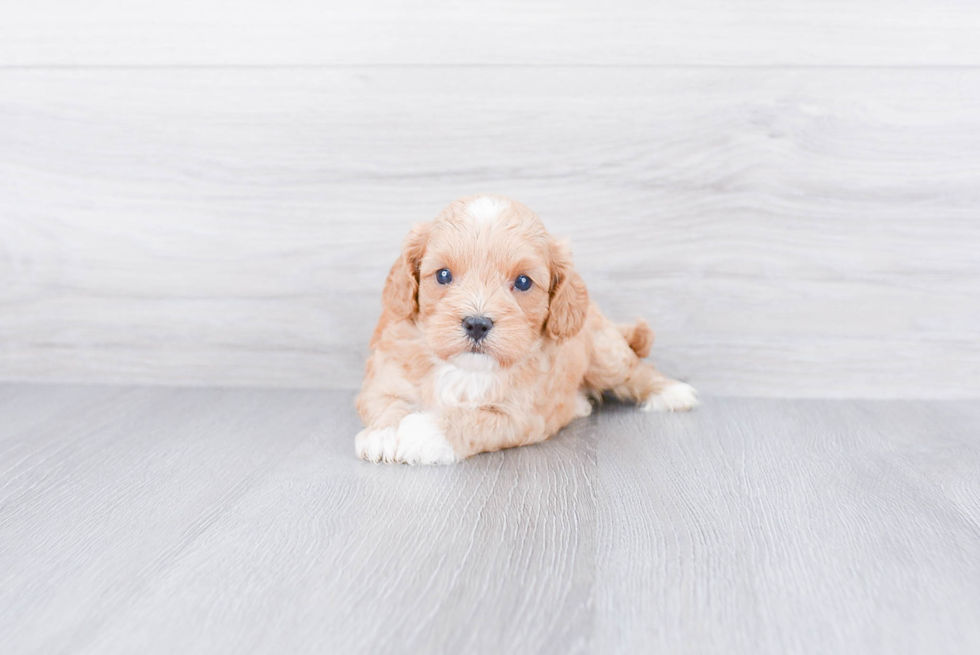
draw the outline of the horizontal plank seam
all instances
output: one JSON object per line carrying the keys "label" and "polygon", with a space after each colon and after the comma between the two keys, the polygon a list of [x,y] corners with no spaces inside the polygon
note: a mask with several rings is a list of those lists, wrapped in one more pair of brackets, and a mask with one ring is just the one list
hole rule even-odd
{"label": "horizontal plank seam", "polygon": [[980,70],[980,64],[778,64],[767,65],[737,64],[510,64],[414,64],[385,63],[381,64],[126,64],[122,65],[52,64],[0,65],[0,71],[54,71],[77,70],[81,71],[112,70],[312,70],[407,69],[567,69],[678,70],[970,70]]}
{"label": "horizontal plank seam", "polygon": [[[49,387],[92,387],[142,389],[213,390],[242,391],[264,391],[280,393],[293,392],[349,396],[351,408],[359,390],[359,385],[346,384],[335,386],[287,385],[279,386],[234,385],[209,383],[205,384],[163,382],[157,383],[58,381],[40,381],[15,377],[1,377],[0,385],[7,387],[21,386],[38,388]],[[779,401],[788,400],[799,401],[880,402],[909,401],[925,403],[953,403],[980,400],[980,393],[972,391],[964,394],[947,394],[942,397],[929,396],[913,393],[882,396],[860,393],[846,395],[798,394],[773,395],[762,393],[745,393],[699,394],[700,402],[704,404],[716,400],[748,400]],[[682,379],[688,376],[680,375]],[[605,404],[616,405],[611,402]]]}

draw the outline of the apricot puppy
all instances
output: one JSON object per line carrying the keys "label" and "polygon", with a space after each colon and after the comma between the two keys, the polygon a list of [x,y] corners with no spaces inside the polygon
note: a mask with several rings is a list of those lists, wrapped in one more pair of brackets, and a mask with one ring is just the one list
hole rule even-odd
{"label": "apricot puppy", "polygon": [[364,460],[416,464],[449,464],[479,453],[541,442],[576,418],[591,414],[590,398],[600,398],[604,391],[652,410],[688,410],[697,404],[693,387],[668,379],[641,358],[648,355],[654,335],[645,322],[614,325],[591,303],[585,283],[574,270],[568,247],[549,236],[538,217],[524,205],[502,197],[485,195],[461,199],[448,206],[431,222],[413,227],[384,285],[382,314],[370,343],[371,353],[357,407],[366,428],[355,437],[356,454]]}

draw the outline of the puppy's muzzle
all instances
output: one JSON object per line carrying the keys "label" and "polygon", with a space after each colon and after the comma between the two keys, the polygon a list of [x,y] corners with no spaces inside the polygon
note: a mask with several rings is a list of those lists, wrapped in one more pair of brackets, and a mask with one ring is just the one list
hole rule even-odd
{"label": "puppy's muzzle", "polygon": [[464,330],[467,334],[474,342],[478,342],[487,336],[493,326],[493,322],[490,318],[483,316],[468,316],[462,320],[462,325]]}

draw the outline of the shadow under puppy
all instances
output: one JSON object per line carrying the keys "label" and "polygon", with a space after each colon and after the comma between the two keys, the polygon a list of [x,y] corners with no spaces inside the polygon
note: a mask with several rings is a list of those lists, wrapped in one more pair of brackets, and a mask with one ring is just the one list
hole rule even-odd
{"label": "shadow under puppy", "polygon": [[631,324],[612,324],[589,299],[585,283],[574,270],[568,247],[550,236],[537,216],[522,204],[502,197],[485,195],[457,200],[431,222],[415,226],[405,240],[402,254],[392,267],[383,291],[383,311],[370,343],[371,353],[357,407],[366,428],[355,437],[356,454],[364,460],[418,464],[450,464],[474,454],[541,442],[575,419],[591,414],[590,398],[600,398],[604,391],[652,410],[688,410],[697,403],[695,390],[687,384],[668,379],[641,358],[648,355],[654,335],[643,319]]}

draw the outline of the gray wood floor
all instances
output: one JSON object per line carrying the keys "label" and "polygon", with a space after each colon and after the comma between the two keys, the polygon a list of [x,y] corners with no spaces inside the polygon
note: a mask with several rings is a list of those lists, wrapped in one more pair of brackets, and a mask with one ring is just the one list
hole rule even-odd
{"label": "gray wood floor", "polygon": [[358,427],[349,392],[0,385],[0,640],[4,653],[188,653],[571,652],[754,653],[976,653],[980,642],[980,405],[965,401],[840,401],[707,398],[702,409],[687,415],[646,414],[610,405],[540,446],[481,456],[449,469],[367,465],[352,456],[352,437]]}

